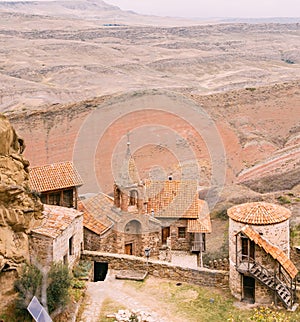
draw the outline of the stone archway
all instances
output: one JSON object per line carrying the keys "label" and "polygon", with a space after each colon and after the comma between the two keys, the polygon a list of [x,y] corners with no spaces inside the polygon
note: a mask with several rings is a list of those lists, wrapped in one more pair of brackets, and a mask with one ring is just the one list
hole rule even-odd
{"label": "stone archway", "polygon": [[126,224],[124,230],[124,253],[130,255],[132,255],[141,256],[143,251],[142,238],[142,227],[141,223],[137,220],[133,219]]}

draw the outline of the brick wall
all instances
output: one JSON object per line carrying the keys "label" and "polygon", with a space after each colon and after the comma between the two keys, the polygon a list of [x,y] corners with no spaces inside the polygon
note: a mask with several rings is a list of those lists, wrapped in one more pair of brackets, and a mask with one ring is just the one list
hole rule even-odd
{"label": "brick wall", "polygon": [[126,255],[104,253],[88,251],[84,251],[81,256],[82,259],[91,261],[102,262],[108,262],[109,269],[120,270],[126,270],[143,271],[147,270],[149,274],[157,277],[180,281],[205,286],[210,286],[222,288],[228,288],[228,272],[224,271],[211,270],[204,268],[191,269],[178,266],[174,266],[169,263],[150,259],[149,260],[147,265],[147,259],[134,256]]}

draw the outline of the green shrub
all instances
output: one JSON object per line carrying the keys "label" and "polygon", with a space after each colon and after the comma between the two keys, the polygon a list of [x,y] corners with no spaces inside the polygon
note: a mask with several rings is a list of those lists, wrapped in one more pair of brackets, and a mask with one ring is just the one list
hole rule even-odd
{"label": "green shrub", "polygon": [[61,263],[54,263],[51,267],[48,276],[49,285],[47,289],[47,297],[48,309],[50,314],[56,309],[63,307],[67,304],[69,298],[68,294],[68,290],[71,285],[71,277],[67,266]]}
{"label": "green shrub", "polygon": [[91,269],[92,265],[90,261],[80,261],[78,265],[73,269],[73,273],[74,277],[79,278],[84,277],[88,277],[89,273]]}
{"label": "green shrub", "polygon": [[281,204],[287,204],[291,203],[291,201],[289,197],[284,195],[283,196],[279,196],[277,199],[280,203]]}
{"label": "green shrub", "polygon": [[84,289],[85,287],[85,282],[77,279],[72,279],[72,280],[71,284],[72,288],[79,289]]}
{"label": "green shrub", "polygon": [[24,264],[21,269],[20,278],[15,281],[14,286],[15,290],[19,293],[16,302],[16,308],[21,309],[26,309],[32,298],[39,295],[40,288],[42,280],[42,275],[40,271],[36,267],[32,265]]}

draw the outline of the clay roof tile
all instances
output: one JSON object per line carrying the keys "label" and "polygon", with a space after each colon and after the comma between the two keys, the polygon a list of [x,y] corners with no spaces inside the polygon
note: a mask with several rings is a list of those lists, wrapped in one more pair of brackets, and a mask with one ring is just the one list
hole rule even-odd
{"label": "clay roof tile", "polygon": [[82,212],[72,208],[60,207],[61,206],[46,205],[45,203],[43,212],[45,217],[40,226],[33,229],[32,228],[32,232],[36,233],[50,237],[54,239],[58,237],[77,217],[82,216]]}
{"label": "clay roof tile", "polygon": [[31,189],[39,192],[43,192],[56,190],[68,188],[82,186],[83,182],[79,174],[74,166],[72,162],[69,161],[65,162],[56,163],[37,167],[30,168],[29,175],[30,179],[30,183]]}
{"label": "clay roof tile", "polygon": [[230,218],[236,221],[247,224],[260,225],[265,225],[279,223],[284,221],[290,218],[291,214],[290,210],[284,207],[274,204],[263,202],[254,202],[252,203],[247,203],[239,205],[234,206],[228,209],[227,213]]}
{"label": "clay roof tile", "polygon": [[265,250],[265,252],[269,253],[275,260],[277,260],[290,276],[291,278],[295,278],[298,273],[297,269],[293,263],[287,256],[283,251],[276,246],[272,245],[268,240],[261,236],[255,231],[250,227],[247,225],[242,228],[241,232],[243,232],[248,238],[252,240],[259,246]]}

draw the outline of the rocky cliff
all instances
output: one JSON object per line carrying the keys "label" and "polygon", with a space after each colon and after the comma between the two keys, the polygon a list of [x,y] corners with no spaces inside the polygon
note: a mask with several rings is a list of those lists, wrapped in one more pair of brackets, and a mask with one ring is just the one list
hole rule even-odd
{"label": "rocky cliff", "polygon": [[0,281],[1,285],[0,292],[0,306],[5,305],[6,293],[11,289],[14,278],[21,264],[29,259],[28,235],[32,228],[39,223],[42,218],[42,205],[36,194],[30,190],[28,171],[29,162],[23,158],[22,154],[25,147],[24,142],[16,133],[6,118],[0,114]]}

